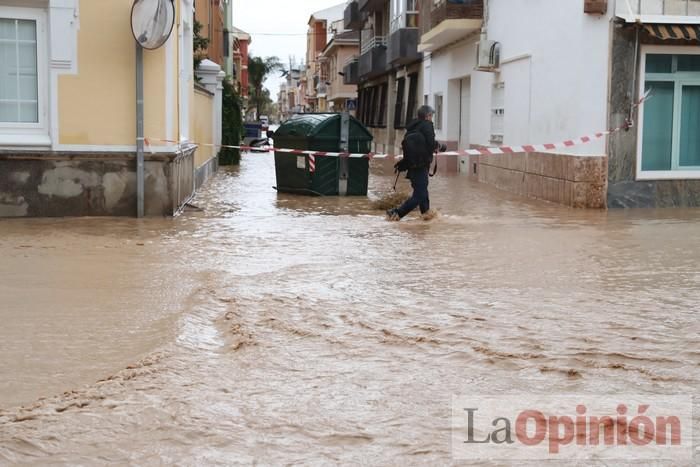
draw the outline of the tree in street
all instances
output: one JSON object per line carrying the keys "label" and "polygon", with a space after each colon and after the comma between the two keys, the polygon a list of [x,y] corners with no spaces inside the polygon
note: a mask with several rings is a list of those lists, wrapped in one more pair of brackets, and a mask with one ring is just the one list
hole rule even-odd
{"label": "tree in street", "polygon": [[266,105],[269,105],[270,99],[269,91],[263,87],[265,79],[273,72],[278,70],[282,70],[283,66],[277,57],[273,56],[264,58],[256,56],[249,56],[248,70],[250,85],[250,102],[255,108],[258,119],[263,112]]}

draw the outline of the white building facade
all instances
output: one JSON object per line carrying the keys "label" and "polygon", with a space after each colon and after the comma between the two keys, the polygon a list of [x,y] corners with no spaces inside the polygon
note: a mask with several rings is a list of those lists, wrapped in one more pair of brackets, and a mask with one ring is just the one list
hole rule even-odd
{"label": "white building facade", "polygon": [[[436,109],[435,122],[437,137],[453,148],[530,145],[561,142],[624,125],[628,119],[633,129],[566,149],[536,155],[524,154],[519,159],[480,157],[477,165],[485,170],[478,178],[522,194],[577,206],[596,207],[679,206],[700,204],[700,140],[692,129],[700,111],[700,49],[697,38],[700,34],[700,2],[689,0],[600,1],[522,0],[437,0],[421,18],[423,25],[420,49],[423,53],[423,101]],[[499,65],[479,72],[478,44],[485,40],[498,42]],[[650,88],[654,97],[637,110],[633,105]],[[473,174],[475,161],[462,160],[458,167]],[[587,168],[580,173],[566,168],[573,165]],[[453,9],[441,13],[438,8]]]}

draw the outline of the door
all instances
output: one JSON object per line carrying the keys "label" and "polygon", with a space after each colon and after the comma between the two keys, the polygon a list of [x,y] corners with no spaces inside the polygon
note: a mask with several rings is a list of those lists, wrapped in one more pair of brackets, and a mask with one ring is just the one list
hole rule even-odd
{"label": "door", "polygon": [[459,149],[468,149],[470,142],[470,116],[471,94],[471,77],[460,80],[460,103],[459,112],[460,116],[459,127]]}

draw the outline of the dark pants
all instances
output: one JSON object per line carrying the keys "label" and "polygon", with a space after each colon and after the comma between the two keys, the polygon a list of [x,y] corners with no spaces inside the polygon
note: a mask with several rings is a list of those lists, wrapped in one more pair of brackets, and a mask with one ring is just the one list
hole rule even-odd
{"label": "dark pants", "polygon": [[412,196],[401,206],[397,210],[400,217],[403,217],[412,211],[418,206],[422,215],[430,209],[429,195],[428,191],[429,179],[429,171],[428,167],[423,169],[412,169],[408,171],[407,179],[410,179],[413,190]]}

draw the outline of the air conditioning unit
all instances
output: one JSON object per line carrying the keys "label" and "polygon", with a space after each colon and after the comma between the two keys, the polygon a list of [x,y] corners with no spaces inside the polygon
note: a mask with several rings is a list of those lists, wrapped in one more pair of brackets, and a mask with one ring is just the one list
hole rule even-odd
{"label": "air conditioning unit", "polygon": [[477,50],[477,65],[476,69],[480,71],[488,71],[492,72],[498,70],[500,65],[500,43],[495,41],[486,40],[482,40],[478,43]]}

